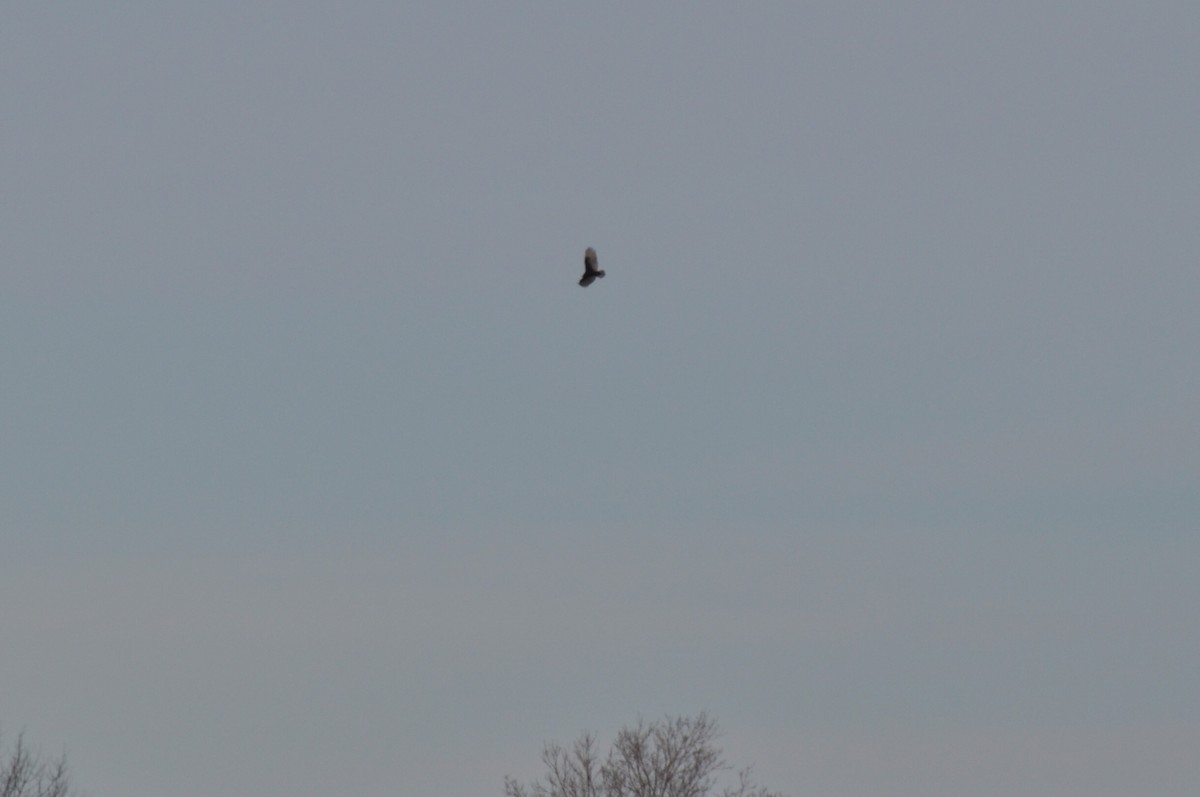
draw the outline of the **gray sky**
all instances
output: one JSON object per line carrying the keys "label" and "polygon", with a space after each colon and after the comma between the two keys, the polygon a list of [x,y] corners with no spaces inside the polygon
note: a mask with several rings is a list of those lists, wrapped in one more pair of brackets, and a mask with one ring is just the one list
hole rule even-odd
{"label": "gray sky", "polygon": [[[790,795],[1195,795],[1200,789],[1200,580],[1200,312],[1200,99],[1200,8],[1193,2],[852,2],[689,4],[212,2],[4,3],[0,26],[0,723],[53,753],[66,747],[78,784],[98,797],[371,794],[499,795],[504,774],[535,776],[541,742],[706,708],[723,722],[727,756]],[[609,276],[585,291],[575,286],[589,244]]]}

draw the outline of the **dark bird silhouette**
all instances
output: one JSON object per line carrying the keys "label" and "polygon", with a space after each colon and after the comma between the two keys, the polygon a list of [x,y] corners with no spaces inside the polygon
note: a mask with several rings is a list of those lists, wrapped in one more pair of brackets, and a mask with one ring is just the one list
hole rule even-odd
{"label": "dark bird silhouette", "polygon": [[578,284],[582,287],[587,287],[598,278],[603,278],[605,275],[605,271],[599,269],[597,256],[595,251],[592,247],[588,247],[585,252],[584,261],[585,271]]}

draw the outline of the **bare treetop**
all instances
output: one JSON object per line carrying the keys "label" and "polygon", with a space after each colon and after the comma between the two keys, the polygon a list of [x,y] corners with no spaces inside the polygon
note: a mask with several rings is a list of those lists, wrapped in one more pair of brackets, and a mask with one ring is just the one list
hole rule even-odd
{"label": "bare treetop", "polygon": [[23,735],[18,735],[13,750],[7,757],[0,756],[0,797],[69,797],[73,792],[70,787],[65,755],[52,763],[43,760],[26,746]]}
{"label": "bare treetop", "polygon": [[584,733],[569,752],[554,742],[545,746],[542,757],[547,770],[542,780],[525,785],[510,777],[505,779],[505,797],[782,797],[752,783],[750,768],[735,771],[734,785],[721,785],[721,776],[732,769],[714,742],[720,734],[717,722],[703,713],[693,718],[666,718],[621,729],[605,760],[599,760],[594,734]]}

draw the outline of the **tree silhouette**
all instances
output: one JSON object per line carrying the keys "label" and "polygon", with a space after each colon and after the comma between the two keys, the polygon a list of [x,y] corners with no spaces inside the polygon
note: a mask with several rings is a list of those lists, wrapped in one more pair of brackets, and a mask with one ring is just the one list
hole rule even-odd
{"label": "tree silhouette", "polygon": [[56,761],[46,762],[27,747],[22,734],[17,737],[13,750],[6,757],[0,749],[0,797],[70,797],[73,793],[70,787],[65,754]]}
{"label": "tree silhouette", "polygon": [[554,742],[544,746],[542,758],[547,770],[543,778],[525,785],[510,777],[505,778],[504,789],[506,797],[783,797],[754,784],[749,767],[736,771],[733,785],[721,785],[719,776],[732,769],[725,761],[715,741],[720,734],[717,722],[702,712],[694,718],[666,717],[662,720],[623,728],[618,734],[606,758],[601,762],[593,733],[583,733],[569,751]]}

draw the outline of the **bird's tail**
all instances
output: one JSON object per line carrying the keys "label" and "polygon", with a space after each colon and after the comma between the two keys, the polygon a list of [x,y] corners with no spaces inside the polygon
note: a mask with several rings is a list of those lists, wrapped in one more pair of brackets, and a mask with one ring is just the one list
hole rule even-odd
{"label": "bird's tail", "polygon": [[598,278],[603,278],[605,275],[605,271],[601,270],[598,270],[594,275]]}

